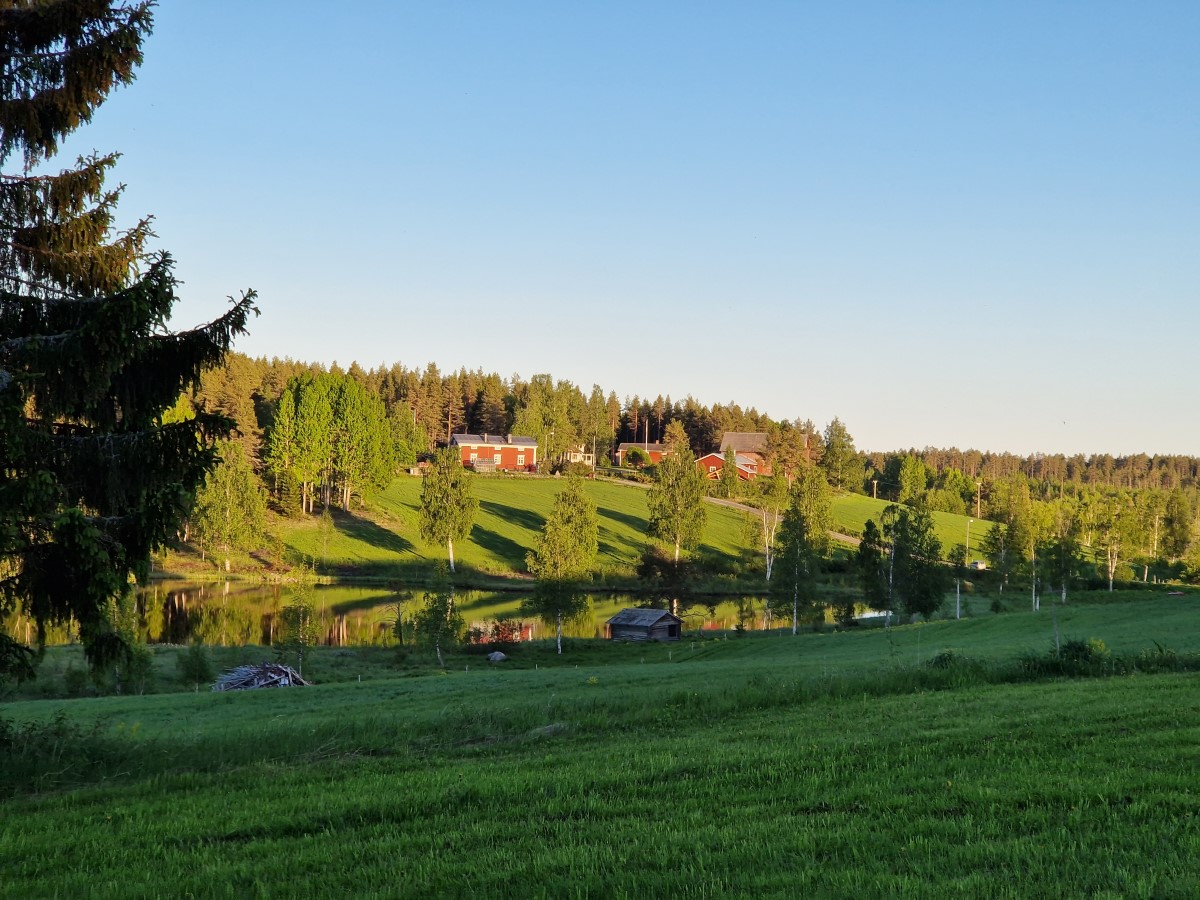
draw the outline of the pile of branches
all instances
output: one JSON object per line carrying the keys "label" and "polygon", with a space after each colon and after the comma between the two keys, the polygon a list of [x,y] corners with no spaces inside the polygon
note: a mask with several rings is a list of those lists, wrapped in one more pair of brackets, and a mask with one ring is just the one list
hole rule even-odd
{"label": "pile of branches", "polygon": [[252,689],[311,685],[289,666],[272,663],[261,663],[240,666],[220,675],[212,686],[212,691],[245,690]]}

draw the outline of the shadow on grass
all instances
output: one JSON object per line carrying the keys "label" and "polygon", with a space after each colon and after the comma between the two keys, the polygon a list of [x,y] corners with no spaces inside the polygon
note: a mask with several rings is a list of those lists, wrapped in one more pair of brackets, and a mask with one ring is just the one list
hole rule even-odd
{"label": "shadow on grass", "polygon": [[415,548],[412,542],[370,520],[345,512],[337,514],[335,518],[337,530],[344,535],[364,542],[379,549],[399,554],[414,553]]}
{"label": "shadow on grass", "polygon": [[621,512],[608,508],[602,507],[598,509],[598,516],[605,518],[621,523],[638,532],[643,532],[646,528],[647,524],[646,519],[626,513]]}
{"label": "shadow on grass", "polygon": [[492,530],[476,525],[472,528],[470,536],[471,541],[480,547],[511,564],[517,572],[524,571],[525,565],[525,556],[528,548],[521,544]]}
{"label": "shadow on grass", "polygon": [[[480,509],[502,520],[516,524],[533,531],[540,532],[545,524],[545,519],[533,511],[520,509],[497,503],[493,501],[483,500],[480,504]],[[477,526],[473,533],[480,530]]]}

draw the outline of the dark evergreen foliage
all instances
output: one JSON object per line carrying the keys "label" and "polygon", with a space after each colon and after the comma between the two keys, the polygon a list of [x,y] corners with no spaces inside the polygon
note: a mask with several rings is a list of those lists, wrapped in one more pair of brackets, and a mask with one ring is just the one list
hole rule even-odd
{"label": "dark evergreen foliage", "polygon": [[74,619],[95,665],[128,650],[112,611],[128,594],[130,577],[146,575],[150,553],[171,539],[214,460],[214,442],[234,427],[226,416],[202,411],[186,421],[164,424],[163,415],[205,370],[219,364],[255,309],[249,292],[219,320],[193,331],[173,332],[166,326],[177,294],[168,254],[147,254],[148,218],[119,234],[112,229],[119,190],[103,185],[117,155],[93,155],[56,175],[33,174],[33,166],[52,158],[61,139],[86,121],[113,88],[132,82],[151,23],[151,2],[120,4],[109,0],[0,0],[0,164],[20,149],[24,165],[0,176],[0,499],[0,612],[19,606],[36,621],[40,640],[47,624]]}

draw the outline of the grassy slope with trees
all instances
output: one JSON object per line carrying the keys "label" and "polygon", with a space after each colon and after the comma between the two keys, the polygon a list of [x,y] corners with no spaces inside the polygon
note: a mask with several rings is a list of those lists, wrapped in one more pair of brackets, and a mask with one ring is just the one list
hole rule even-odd
{"label": "grassy slope with trees", "polygon": [[[1065,638],[1106,641],[1078,680],[1036,669],[1053,638],[1049,611],[872,630],[631,646],[572,641],[558,662],[549,643],[517,648],[510,668],[489,667],[478,657],[449,657],[445,677],[395,678],[388,650],[328,650],[312,664],[345,680],[299,691],[155,696],[6,704],[0,711],[14,721],[7,789],[17,791],[0,826],[0,895],[198,895],[273,893],[464,896],[521,885],[528,894],[793,895],[797,886],[832,893],[952,892],[1009,896],[1093,894],[1187,896],[1200,889],[1193,861],[1200,845],[1194,812],[1195,735],[1200,732],[1194,673],[1162,671],[1196,665],[1200,644],[1193,599],[1159,596],[1142,601],[1066,607],[1057,613]],[[1147,647],[1145,675],[1112,677]],[[34,758],[38,772],[17,770]]]}
{"label": "grassy slope with trees", "polygon": [[[284,545],[286,560],[312,560],[318,569],[342,576],[419,579],[426,579],[437,561],[445,558],[445,549],[421,541],[418,526],[421,479],[402,475],[383,491],[368,494],[365,506],[348,513],[333,511],[329,518],[273,519],[265,546]],[[558,493],[566,482],[559,479],[495,477],[476,477],[472,487],[480,505],[470,537],[456,546],[456,557],[465,569],[478,575],[508,577],[525,575],[525,556],[532,548]],[[630,585],[637,562],[647,542],[648,514],[645,489],[627,482],[588,481],[587,492],[597,504],[600,529],[600,548],[596,563],[596,584]],[[728,589],[761,589],[761,562],[746,534],[746,512],[709,503],[706,528],[699,552],[701,557],[725,558],[718,568],[737,577]],[[833,497],[834,530],[855,536],[869,517],[877,520],[888,503],[853,494],[843,494]],[[935,531],[945,549],[965,540],[967,517],[934,512]],[[166,562],[167,569],[193,574],[213,571],[190,556],[172,553]],[[977,559],[984,533],[991,523],[977,521],[971,527],[971,549]],[[234,564],[244,572],[262,573],[262,567],[243,554]]]}

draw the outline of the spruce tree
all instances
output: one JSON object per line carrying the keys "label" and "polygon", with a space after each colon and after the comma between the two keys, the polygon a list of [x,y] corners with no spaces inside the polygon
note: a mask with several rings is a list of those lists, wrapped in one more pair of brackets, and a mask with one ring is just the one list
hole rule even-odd
{"label": "spruce tree", "polygon": [[[214,443],[235,424],[226,417],[202,411],[183,421],[164,423],[164,414],[206,369],[219,363],[255,308],[251,291],[215,322],[191,331],[173,332],[166,326],[177,295],[170,256],[149,252],[150,224],[147,218],[120,232],[113,227],[120,190],[104,186],[118,155],[93,154],[54,175],[42,173],[63,138],[88,121],[113,88],[131,83],[152,23],[150,2],[103,0],[0,0],[0,166],[0,295],[0,615],[19,607],[35,620],[41,641],[47,624],[75,620],[93,665],[113,661],[128,649],[109,613],[128,598],[131,576],[145,577],[151,552],[171,539],[216,457]],[[14,658],[15,643],[0,638],[0,660]]]}

